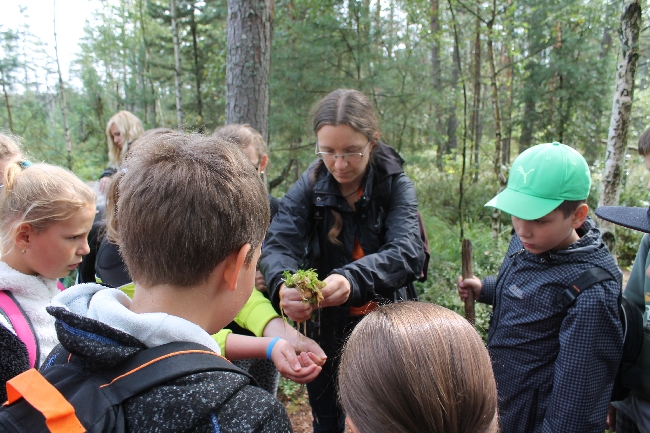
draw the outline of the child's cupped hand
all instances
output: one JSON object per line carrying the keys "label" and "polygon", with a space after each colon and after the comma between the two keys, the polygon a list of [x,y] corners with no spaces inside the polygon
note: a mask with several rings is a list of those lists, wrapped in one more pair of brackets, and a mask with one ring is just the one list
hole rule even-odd
{"label": "child's cupped hand", "polygon": [[469,295],[469,290],[472,290],[476,299],[480,296],[482,284],[480,279],[473,275],[472,277],[465,278],[464,280],[462,276],[458,277],[457,285],[458,291],[460,297],[463,301],[467,299]]}
{"label": "child's cupped hand", "polygon": [[301,352],[298,356],[293,346],[285,340],[279,340],[273,348],[271,357],[276,367],[282,376],[295,382],[303,384],[310,382],[316,378],[322,369],[321,365],[326,361],[312,352]]}

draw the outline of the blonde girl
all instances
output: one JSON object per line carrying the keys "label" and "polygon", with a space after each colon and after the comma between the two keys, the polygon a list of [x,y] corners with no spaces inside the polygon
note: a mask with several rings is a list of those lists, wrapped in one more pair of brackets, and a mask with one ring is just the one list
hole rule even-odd
{"label": "blonde girl", "polygon": [[[4,185],[0,192],[0,244],[2,255],[0,261],[0,285],[4,295],[11,297],[31,325],[31,337],[35,342],[35,349],[26,343],[29,352],[30,366],[38,368],[58,341],[54,326],[54,318],[48,314],[45,308],[58,292],[57,279],[65,277],[78,266],[83,255],[88,253],[87,235],[92,225],[95,212],[95,193],[71,172],[48,164],[33,164],[21,162],[10,164],[5,171]],[[11,331],[14,338],[23,340],[24,335],[19,335],[13,321],[6,314],[0,314],[0,328]],[[8,364],[0,361],[0,371]]]}
{"label": "blonde girl", "polygon": [[144,130],[140,119],[130,112],[125,110],[121,110],[109,119],[106,126],[106,134],[108,150],[109,166],[101,175],[99,188],[101,193],[105,193],[110,183],[110,178],[123,163],[125,156],[129,149],[130,144],[142,134]]}
{"label": "blonde girl", "polygon": [[340,399],[347,418],[347,424],[354,433],[406,433],[410,432],[437,433],[497,433],[497,399],[496,386],[488,353],[479,335],[467,321],[456,313],[437,305],[425,303],[406,302],[384,306],[371,313],[355,328],[345,346],[341,360],[338,380]]}

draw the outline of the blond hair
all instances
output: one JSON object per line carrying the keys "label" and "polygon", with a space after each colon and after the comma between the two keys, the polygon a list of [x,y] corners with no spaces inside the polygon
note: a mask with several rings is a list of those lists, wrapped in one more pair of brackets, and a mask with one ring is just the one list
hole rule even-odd
{"label": "blond hair", "polygon": [[[105,131],[107,139],[109,161],[112,166],[116,168],[122,164],[131,142],[140,136],[144,132],[141,120],[130,112],[122,109],[108,120]],[[123,143],[121,151],[115,144],[110,129],[114,123],[123,136]]]}
{"label": "blond hair", "polygon": [[229,255],[248,243],[253,246],[245,262],[248,266],[256,248],[262,243],[270,219],[268,202],[263,182],[245,155],[220,138],[176,132],[144,137],[126,160],[124,173],[119,180],[119,199],[117,203],[118,234],[120,251],[134,281],[146,285],[166,284],[179,287],[186,287],[206,281],[213,269]]}
{"label": "blond hair", "polygon": [[404,433],[409,432],[464,433],[486,433],[497,432],[497,396],[495,382],[488,353],[479,335],[467,321],[456,313],[435,304],[404,302],[381,307],[364,318],[354,330],[344,348],[339,371],[338,382],[343,409],[361,433]]}
{"label": "blond hair", "polygon": [[38,232],[42,232],[56,222],[68,219],[78,210],[87,206],[95,206],[95,192],[71,172],[63,168],[43,163],[26,166],[25,164],[16,163],[9,166],[5,173],[5,182],[0,194],[0,236],[3,254],[8,252],[13,246],[15,235],[22,224],[28,224]]}
{"label": "blond hair", "polygon": [[23,158],[21,150],[19,145],[19,141],[18,137],[8,134],[0,133],[0,161],[12,158],[19,159]]}

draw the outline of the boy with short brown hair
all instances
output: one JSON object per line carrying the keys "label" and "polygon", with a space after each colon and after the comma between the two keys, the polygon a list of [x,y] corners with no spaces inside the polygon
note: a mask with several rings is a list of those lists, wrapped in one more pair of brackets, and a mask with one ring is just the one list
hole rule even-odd
{"label": "boy with short brown hair", "polygon": [[[254,168],[242,153],[220,140],[211,137],[172,133],[145,139],[127,160],[120,186],[118,209],[120,248],[136,287],[132,302],[122,291],[89,284],[75,286],[58,295],[48,311],[57,318],[57,330],[62,346],[75,357],[81,357],[90,370],[102,372],[114,368],[142,350],[174,342],[193,342],[219,354],[219,346],[211,336],[231,321],[248,299],[254,286],[256,264],[269,218],[265,187]],[[291,427],[283,405],[266,391],[251,385],[248,377],[234,372],[209,371],[182,377],[152,388],[125,401],[123,407],[128,431],[257,432],[290,432]],[[269,358],[277,340],[259,338]],[[49,358],[53,361],[58,355],[55,350]]]}

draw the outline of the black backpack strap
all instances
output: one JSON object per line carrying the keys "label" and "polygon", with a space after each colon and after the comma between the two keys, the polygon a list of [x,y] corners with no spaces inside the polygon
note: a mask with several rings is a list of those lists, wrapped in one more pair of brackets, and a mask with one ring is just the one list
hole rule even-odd
{"label": "black backpack strap", "polygon": [[570,283],[569,287],[565,291],[558,294],[556,300],[562,307],[564,309],[568,308],[584,290],[599,282],[610,280],[614,280],[614,278],[610,273],[599,267],[593,267],[583,272],[577,279]]}
{"label": "black backpack strap", "polygon": [[227,360],[206,347],[195,343],[182,342],[178,343],[170,343],[156,347],[143,350],[130,358],[108,374],[104,375],[105,383],[99,386],[112,404],[119,404],[129,398],[149,389],[173,380],[193,374],[205,372],[221,371],[237,373],[248,377],[253,385],[257,385],[255,379],[248,373],[235,366]]}

